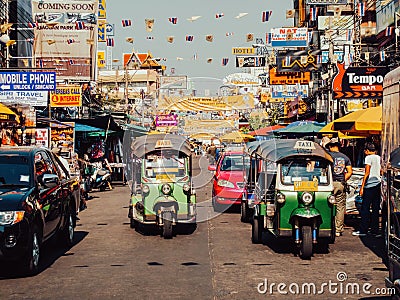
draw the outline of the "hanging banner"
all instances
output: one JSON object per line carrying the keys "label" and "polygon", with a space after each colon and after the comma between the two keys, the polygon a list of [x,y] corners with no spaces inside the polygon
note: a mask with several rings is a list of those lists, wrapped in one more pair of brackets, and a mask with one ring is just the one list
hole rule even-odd
{"label": "hanging banner", "polygon": [[308,27],[302,27],[298,28],[296,27],[289,28],[275,28],[271,29],[271,47],[308,47]]}
{"label": "hanging banner", "polygon": [[346,70],[344,63],[337,63],[337,68],[338,72],[335,76],[332,83],[333,95],[334,99],[353,98],[382,98],[383,82],[384,77],[388,71],[388,67],[375,67],[371,66],[365,67],[348,67]]}
{"label": "hanging banner", "polygon": [[32,9],[33,21],[38,24],[34,29],[35,42],[34,43],[33,55],[36,59],[36,68],[54,69],[57,75],[57,79],[64,80],[80,80],[85,81],[94,80],[95,76],[95,63],[97,48],[97,40],[98,32],[97,17],[99,4],[97,0],[88,1],[68,0],[59,1],[55,0],[38,1],[34,0],[32,3]]}
{"label": "hanging banner", "polygon": [[106,19],[106,0],[98,0],[98,18],[101,19]]}
{"label": "hanging banner", "polygon": [[78,107],[82,106],[82,103],[81,86],[77,85],[64,85],[62,86],[58,85],[55,92],[51,92],[50,97],[50,106],[53,107]]}
{"label": "hanging banner", "polygon": [[105,51],[103,50],[101,50],[97,52],[97,65],[99,69],[107,67],[106,66],[106,62]]}
{"label": "hanging banner", "polygon": [[102,22],[99,22],[98,25],[98,42],[106,42],[106,36],[107,38],[106,29],[106,23]]}

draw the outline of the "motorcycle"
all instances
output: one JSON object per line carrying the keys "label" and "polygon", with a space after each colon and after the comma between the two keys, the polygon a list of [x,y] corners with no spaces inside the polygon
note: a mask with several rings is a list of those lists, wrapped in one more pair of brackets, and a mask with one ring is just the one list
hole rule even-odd
{"label": "motorcycle", "polygon": [[90,176],[90,190],[94,189],[98,189],[101,191],[107,190],[105,189],[108,188],[112,189],[111,182],[111,172],[107,169],[95,166],[94,170],[93,175]]}

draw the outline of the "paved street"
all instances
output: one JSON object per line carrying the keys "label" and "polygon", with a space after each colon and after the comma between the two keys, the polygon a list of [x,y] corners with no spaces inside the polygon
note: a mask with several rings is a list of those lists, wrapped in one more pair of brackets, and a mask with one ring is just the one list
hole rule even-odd
{"label": "paved street", "polygon": [[[383,247],[383,240],[368,238],[363,243],[360,239],[351,236],[352,227],[346,228],[345,234],[332,245],[327,253],[322,249],[309,261],[302,260],[291,253],[291,246],[290,242],[274,241],[265,236],[263,245],[253,245],[250,240],[251,226],[240,222],[239,210],[233,210],[218,216],[213,216],[210,198],[211,187],[209,183],[197,189],[200,215],[208,215],[210,219],[200,223],[193,234],[179,233],[171,240],[165,240],[156,233],[145,235],[130,228],[127,216],[130,191],[127,186],[115,185],[114,190],[91,194],[95,197],[88,202],[88,209],[80,213],[80,220],[76,229],[76,244],[70,249],[60,249],[56,254],[48,249],[58,247],[53,243],[47,244],[43,250],[43,269],[37,276],[24,278],[9,275],[12,270],[12,264],[0,269],[0,299],[156,299],[251,299],[284,298],[277,290],[277,284],[283,283],[294,288],[297,283],[301,287],[303,283],[314,283],[319,291],[322,284],[331,282],[340,283],[337,274],[344,271],[339,276],[343,283],[355,283],[361,287],[368,282],[372,286],[369,290],[372,294],[376,288],[384,288],[384,278],[388,273],[379,255]],[[320,299],[379,299],[366,294],[354,295],[346,295],[344,291],[330,294],[326,286],[324,292]],[[269,287],[274,283],[272,296],[269,290],[264,294],[259,294],[256,287],[266,279]],[[200,179],[209,178],[210,174],[204,170],[196,179],[200,187]],[[311,295],[300,295],[297,299],[309,299]],[[200,162],[205,167],[205,162],[203,158]],[[289,299],[295,296],[289,293]],[[263,284],[258,289],[263,290]]]}

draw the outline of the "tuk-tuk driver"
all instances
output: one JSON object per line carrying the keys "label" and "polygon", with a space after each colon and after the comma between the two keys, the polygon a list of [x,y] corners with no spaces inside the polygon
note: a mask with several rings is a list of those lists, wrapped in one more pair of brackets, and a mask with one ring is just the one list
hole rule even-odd
{"label": "tuk-tuk driver", "polygon": [[347,181],[351,176],[353,172],[350,159],[344,154],[339,151],[340,142],[338,138],[333,138],[327,142],[326,147],[329,149],[329,153],[332,157],[334,161],[333,168],[333,176],[334,194],[336,201],[336,215],[335,219],[336,231],[336,236],[341,236],[344,231],[344,220],[346,205],[346,197],[345,186]]}

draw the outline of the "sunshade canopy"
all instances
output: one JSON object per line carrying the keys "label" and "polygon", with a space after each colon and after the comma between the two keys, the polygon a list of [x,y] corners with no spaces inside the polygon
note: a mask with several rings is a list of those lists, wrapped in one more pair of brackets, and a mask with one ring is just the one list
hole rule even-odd
{"label": "sunshade canopy", "polygon": [[344,132],[360,134],[379,134],[382,130],[382,109],[379,105],[378,107],[373,107],[356,111],[334,121],[333,130],[338,130]]}
{"label": "sunshade canopy", "polygon": [[279,125],[272,125],[274,126],[269,126],[255,130],[251,132],[249,132],[250,135],[257,136],[265,136],[270,134],[274,131],[278,130],[279,129],[285,128],[285,126]]}
{"label": "sunshade canopy", "polygon": [[338,134],[336,135],[340,138],[338,139],[354,139],[365,138],[365,136],[353,135],[348,135],[348,133],[341,133],[343,132],[333,130],[333,128],[334,122],[330,122],[321,129],[319,133],[322,135],[333,135]]}
{"label": "sunshade canopy", "polygon": [[12,121],[19,123],[19,119],[18,115],[5,105],[1,103],[0,104],[0,120],[5,121]]}
{"label": "sunshade canopy", "polygon": [[312,121],[298,121],[290,124],[285,128],[280,129],[276,130],[277,133],[283,135],[290,134],[311,135],[312,135],[319,132],[324,126],[324,125],[325,124]]}
{"label": "sunshade canopy", "polygon": [[254,136],[247,134],[245,134],[239,131],[234,131],[220,137],[219,139],[223,142],[242,142],[255,139]]}
{"label": "sunshade canopy", "polygon": [[185,137],[179,135],[169,134],[150,134],[144,136],[138,137],[133,141],[131,145],[132,153],[137,157],[142,157],[146,154],[158,149],[171,150],[176,150],[181,152],[190,157],[191,153],[190,145],[188,141]]}
{"label": "sunshade canopy", "polygon": [[[285,139],[279,140],[275,139],[262,142],[253,152],[254,153],[260,156],[264,159],[274,162],[279,162],[285,159],[292,159],[296,157],[315,157],[324,159],[332,163],[333,160],[330,154],[317,143],[311,141],[307,141],[296,139]],[[306,146],[309,148],[303,147],[301,146]]]}

